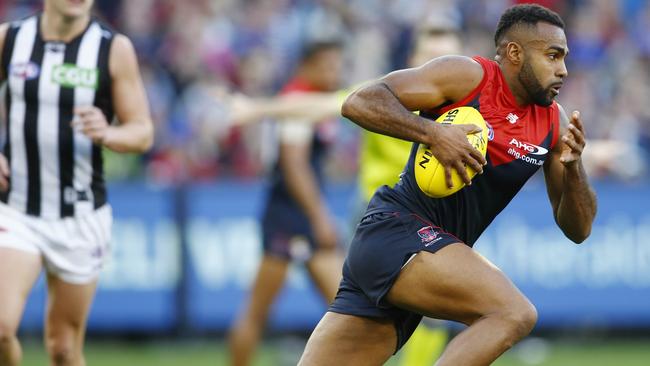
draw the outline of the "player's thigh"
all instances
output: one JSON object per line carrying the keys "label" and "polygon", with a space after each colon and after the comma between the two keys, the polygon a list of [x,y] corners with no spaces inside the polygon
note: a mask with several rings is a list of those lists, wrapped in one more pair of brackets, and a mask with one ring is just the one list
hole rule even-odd
{"label": "player's thigh", "polygon": [[321,320],[310,337],[299,363],[300,366],[323,366],[327,365],[348,366],[360,366],[383,365],[395,351],[397,340],[395,327],[392,320],[361,317],[331,312],[327,312]]}
{"label": "player's thigh", "polygon": [[50,274],[48,277],[48,299],[46,315],[46,338],[48,342],[65,340],[76,341],[82,341],[85,330],[87,319],[96,290],[97,280],[93,280],[87,283],[81,284],[75,284],[66,282],[56,276]]}
{"label": "player's thigh", "polygon": [[449,245],[434,253],[420,252],[403,268],[387,296],[387,300],[393,305],[431,317],[455,320],[469,325],[486,314],[505,311],[514,307],[521,308],[533,308],[529,301],[499,269],[465,244],[457,243]]}
{"label": "player's thigh", "polygon": [[12,248],[0,247],[0,333],[14,333],[18,326],[22,315],[26,300],[30,291],[37,279],[42,267],[42,261],[39,254]]}

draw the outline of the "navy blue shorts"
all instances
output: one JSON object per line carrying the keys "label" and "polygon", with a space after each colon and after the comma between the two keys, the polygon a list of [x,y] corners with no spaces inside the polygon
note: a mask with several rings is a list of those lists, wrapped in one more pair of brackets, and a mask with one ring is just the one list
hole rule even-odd
{"label": "navy blue shorts", "polygon": [[316,249],[316,244],[314,239],[309,221],[299,208],[289,204],[280,204],[276,202],[270,202],[267,206],[262,218],[262,241],[265,254],[289,260],[305,261],[310,259]]}
{"label": "navy blue shorts", "polygon": [[461,242],[458,238],[418,216],[408,212],[381,211],[367,214],[358,225],[343,268],[343,277],[336,297],[328,310],[333,312],[371,318],[388,318],[393,320],[396,328],[398,340],[395,353],[406,343],[422,318],[422,315],[398,308],[387,302],[384,298],[397,278],[402,268],[413,256],[421,251],[435,252],[450,244]]}

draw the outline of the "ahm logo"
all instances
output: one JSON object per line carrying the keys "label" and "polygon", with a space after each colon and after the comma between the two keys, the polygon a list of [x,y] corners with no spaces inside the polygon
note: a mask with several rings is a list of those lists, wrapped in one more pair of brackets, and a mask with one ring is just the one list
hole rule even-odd
{"label": "ahm logo", "polygon": [[518,116],[512,113],[509,113],[506,118],[511,124],[515,124],[519,118]]}
{"label": "ahm logo", "polygon": [[548,153],[548,151],[546,148],[529,143],[523,142],[521,142],[514,138],[512,138],[509,144],[515,146],[520,149],[525,151],[527,153],[535,155],[544,155]]}

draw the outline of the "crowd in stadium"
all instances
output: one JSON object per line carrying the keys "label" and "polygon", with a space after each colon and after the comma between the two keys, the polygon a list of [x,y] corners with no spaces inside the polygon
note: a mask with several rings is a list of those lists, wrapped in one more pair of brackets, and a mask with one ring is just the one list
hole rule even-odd
{"label": "crowd in stadium", "polygon": [[[107,172],[112,179],[129,179],[145,177],[156,182],[208,181],[218,178],[254,178],[264,174],[266,157],[273,148],[269,138],[271,128],[267,123],[233,128],[229,122],[227,105],[218,101],[217,85],[253,96],[272,96],[289,77],[304,44],[315,40],[340,39],[346,44],[346,64],[345,87],[404,66],[411,34],[417,26],[430,21],[451,23],[462,32],[466,54],[493,56],[491,35],[500,14],[512,1],[472,0],[164,0],[98,0],[96,8],[101,15],[132,39],[138,52],[156,126],[156,142],[152,152],[143,157],[112,157]],[[570,54],[567,60],[570,76],[559,97],[560,102],[582,112],[591,146],[586,161],[593,177],[635,182],[648,177],[647,159],[650,155],[650,36],[650,1],[644,0],[546,0],[544,4],[558,11],[567,22]],[[340,157],[356,153],[356,128],[342,121],[338,146],[334,154]],[[0,2],[0,19],[14,19],[30,14],[41,1],[27,0],[18,5]],[[356,168],[354,159],[338,159],[334,174],[343,179],[353,179]]]}

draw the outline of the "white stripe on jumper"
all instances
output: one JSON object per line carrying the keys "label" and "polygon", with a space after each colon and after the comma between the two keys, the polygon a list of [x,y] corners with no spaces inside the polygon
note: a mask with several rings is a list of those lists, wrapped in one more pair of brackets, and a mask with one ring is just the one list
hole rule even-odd
{"label": "white stripe on jumper", "polygon": [[14,76],[11,71],[12,65],[26,64],[30,60],[37,32],[37,22],[38,18],[35,16],[24,21],[21,25],[15,39],[12,57],[9,64],[8,81],[9,89],[7,92],[11,92],[11,107],[9,112],[11,149],[11,188],[8,200],[9,205],[17,209],[22,212],[26,212],[27,194],[27,164],[24,128],[26,105],[24,97],[25,78]]}

